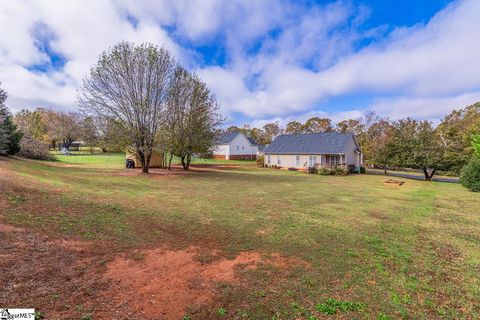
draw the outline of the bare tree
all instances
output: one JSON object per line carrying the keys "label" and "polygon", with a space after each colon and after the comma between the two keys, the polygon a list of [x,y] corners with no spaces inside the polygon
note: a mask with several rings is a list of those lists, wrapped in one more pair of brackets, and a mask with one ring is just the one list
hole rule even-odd
{"label": "bare tree", "polygon": [[193,154],[207,153],[213,144],[217,126],[221,123],[222,119],[218,111],[219,107],[216,100],[204,82],[203,82],[196,76],[184,71],[179,73],[180,77],[183,78],[181,86],[184,87],[182,93],[178,95],[179,101],[176,111],[177,115],[175,135],[175,144],[173,149],[176,155],[180,157],[182,165],[185,170],[189,169],[191,158]]}
{"label": "bare tree", "polygon": [[101,54],[99,61],[90,71],[90,76],[84,80],[82,88],[79,94],[79,102],[85,111],[98,115],[106,116],[120,123],[129,133],[133,148],[142,166],[142,172],[148,173],[150,161],[155,144],[155,140],[160,128],[164,122],[164,112],[170,84],[174,72],[174,61],[167,50],[150,44],[135,45],[127,42],[121,42],[110,50]]}
{"label": "bare tree", "polygon": [[57,139],[62,141],[62,146],[68,150],[73,142],[81,138],[82,136],[82,117],[79,113],[73,112],[66,113],[62,112],[58,112],[54,118],[53,127],[53,134]]}
{"label": "bare tree", "polygon": [[188,71],[181,67],[177,66],[174,73],[174,77],[171,83],[168,98],[167,109],[165,117],[166,121],[160,133],[159,140],[163,142],[163,149],[164,155],[169,155],[168,164],[168,169],[170,170],[173,157],[176,154],[182,156],[186,148],[185,145],[187,131],[189,125],[187,121],[188,112],[193,95],[194,79]]}

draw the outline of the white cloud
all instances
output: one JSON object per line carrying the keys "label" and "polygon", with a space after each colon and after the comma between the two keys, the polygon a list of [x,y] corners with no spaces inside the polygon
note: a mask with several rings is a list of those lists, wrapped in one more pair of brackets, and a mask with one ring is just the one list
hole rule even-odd
{"label": "white cloud", "polygon": [[371,108],[378,113],[394,119],[398,119],[403,118],[409,115],[414,115],[420,118],[436,122],[442,118],[453,109],[460,109],[477,101],[480,101],[480,91],[475,92],[470,92],[453,96],[441,97],[400,97],[388,99],[379,99],[372,104]]}
{"label": "white cloud", "polygon": [[[241,113],[260,122],[264,119],[291,119],[296,115],[324,114],[334,118],[358,115],[362,110],[327,110],[328,99],[347,94],[363,93],[376,97],[373,104],[362,106],[395,118],[409,116],[432,119],[440,117],[452,108],[469,104],[480,98],[480,61],[480,1],[466,0],[453,3],[425,24],[397,28],[385,37],[381,29],[360,30],[359,26],[368,16],[369,8],[339,1],[325,6],[305,7],[301,4],[282,0],[236,1],[207,0],[149,1],[120,0],[20,1],[0,0],[0,80],[9,93],[9,106],[15,110],[24,107],[49,106],[66,109],[75,109],[75,90],[101,52],[123,39],[136,42],[146,41],[164,45],[185,64],[197,72],[209,85],[222,103],[224,114]],[[223,45],[227,56],[225,66],[204,66],[199,53],[194,50],[197,45]],[[65,65],[60,71],[48,67],[46,72],[34,72],[29,66],[49,63],[49,56],[38,47],[39,37],[48,41],[50,49],[65,58]],[[371,40],[371,45],[357,51],[358,41]]]}
{"label": "white cloud", "polygon": [[[291,62],[291,59],[282,59],[283,56],[295,55],[302,44],[290,43],[279,45],[271,59],[259,59],[263,65],[256,68],[261,70],[259,90],[251,90],[246,97],[243,91],[241,101],[252,101],[241,106],[233,96],[223,97],[227,101],[235,101],[229,108],[253,116],[286,115],[303,110],[308,110],[322,102],[326,98],[353,92],[371,92],[377,96],[388,95],[409,96],[412,106],[418,101],[418,108],[404,108],[399,104],[393,103],[380,109],[391,114],[407,116],[430,117],[438,116],[435,107],[429,108],[430,112],[422,110],[425,101],[442,101],[444,105],[455,100],[456,96],[480,88],[480,63],[478,59],[480,52],[480,43],[475,39],[480,39],[480,1],[467,0],[452,4],[433,18],[428,24],[394,30],[387,39],[373,44],[356,53],[352,53],[327,69],[313,72]],[[301,39],[307,32],[300,27],[297,35],[292,30],[287,31],[289,39]],[[453,106],[442,108],[443,113],[449,111]],[[256,99],[260,95],[264,98],[260,103]],[[466,95],[465,96],[476,100],[476,96]],[[466,99],[466,104],[476,101]],[[235,65],[231,69],[235,73]]]}

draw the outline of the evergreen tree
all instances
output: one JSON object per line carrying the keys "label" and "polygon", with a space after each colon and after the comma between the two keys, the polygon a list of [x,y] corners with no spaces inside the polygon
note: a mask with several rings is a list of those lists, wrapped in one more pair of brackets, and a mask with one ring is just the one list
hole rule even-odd
{"label": "evergreen tree", "polygon": [[11,155],[16,154],[19,150],[21,135],[16,129],[16,125],[13,123],[12,116],[5,104],[7,98],[7,94],[4,90],[0,88],[0,155]]}

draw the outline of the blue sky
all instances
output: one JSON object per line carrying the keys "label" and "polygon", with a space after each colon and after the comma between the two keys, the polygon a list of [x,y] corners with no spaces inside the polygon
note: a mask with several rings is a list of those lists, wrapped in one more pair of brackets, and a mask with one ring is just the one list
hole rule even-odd
{"label": "blue sky", "polygon": [[270,121],[304,120],[312,116],[327,116],[336,121],[346,118],[355,118],[370,110],[394,119],[408,116],[436,121],[452,110],[480,100],[480,43],[480,0],[448,0],[297,1],[271,0],[243,1],[200,0],[156,1],[86,0],[14,1],[0,0],[0,81],[9,94],[8,106],[15,111],[22,108],[49,107],[61,110],[76,110],[76,90],[101,52],[119,41],[150,42],[167,47],[180,62],[199,75],[209,86],[220,102],[228,125],[249,123],[258,126]]}

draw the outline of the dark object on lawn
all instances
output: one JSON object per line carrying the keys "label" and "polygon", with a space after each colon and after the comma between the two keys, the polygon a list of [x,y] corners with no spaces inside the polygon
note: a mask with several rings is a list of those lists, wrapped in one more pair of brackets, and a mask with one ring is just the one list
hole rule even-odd
{"label": "dark object on lawn", "polygon": [[298,169],[294,167],[289,167],[288,170],[291,171],[298,171]]}
{"label": "dark object on lawn", "polygon": [[135,168],[135,162],[131,159],[127,159],[126,162],[126,168],[131,169]]}
{"label": "dark object on lawn", "polygon": [[385,182],[386,185],[393,185],[400,186],[404,184],[404,181],[392,179],[390,179]]}
{"label": "dark object on lawn", "polygon": [[308,173],[315,174],[317,173],[317,169],[314,167],[308,167]]}

